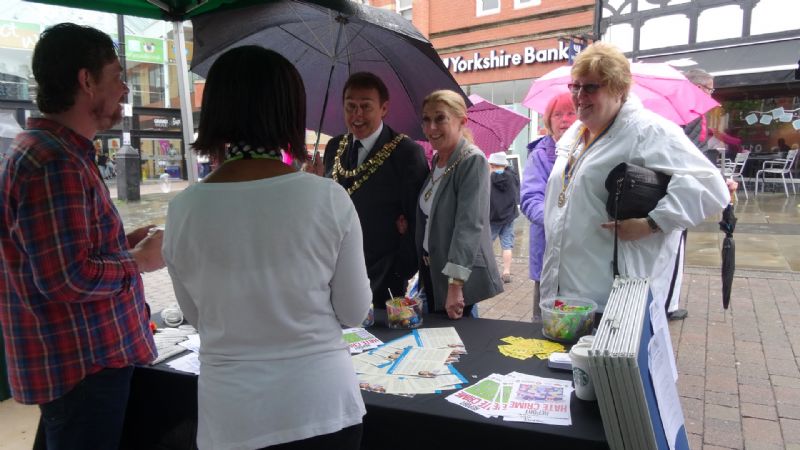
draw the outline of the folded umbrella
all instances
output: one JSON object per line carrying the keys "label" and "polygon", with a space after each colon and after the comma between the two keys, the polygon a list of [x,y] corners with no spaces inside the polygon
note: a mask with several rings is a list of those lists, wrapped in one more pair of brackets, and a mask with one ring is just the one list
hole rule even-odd
{"label": "folded umbrella", "polygon": [[722,285],[722,300],[724,309],[728,309],[729,304],[734,273],[735,271],[735,243],[733,239],[733,234],[737,220],[734,213],[734,206],[730,203],[722,213],[722,219],[719,223],[720,228],[726,235],[723,240],[721,253],[722,263],[721,267]]}
{"label": "folded umbrella", "polygon": [[[700,115],[719,105],[712,97],[692,83],[676,69],[664,63],[631,63],[632,82],[631,92],[639,97],[645,107],[678,124],[683,125],[695,119]],[[547,105],[552,98],[562,93],[568,92],[567,84],[572,83],[571,66],[562,66],[546,74],[534,81],[526,97],[523,101],[523,105],[540,113],[544,113]]]}

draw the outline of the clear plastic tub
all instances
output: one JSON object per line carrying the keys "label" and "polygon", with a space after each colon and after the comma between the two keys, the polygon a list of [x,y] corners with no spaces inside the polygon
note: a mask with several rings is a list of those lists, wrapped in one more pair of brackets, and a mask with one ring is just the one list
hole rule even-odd
{"label": "clear plastic tub", "polygon": [[591,334],[594,324],[594,318],[597,305],[593,300],[581,298],[559,297],[555,299],[543,300],[540,304],[542,312],[542,331],[544,336],[551,340],[564,343],[574,344],[583,336]]}
{"label": "clear plastic tub", "polygon": [[417,298],[409,298],[397,297],[386,301],[387,319],[387,327],[395,329],[409,329],[419,327],[422,323],[422,302]]}

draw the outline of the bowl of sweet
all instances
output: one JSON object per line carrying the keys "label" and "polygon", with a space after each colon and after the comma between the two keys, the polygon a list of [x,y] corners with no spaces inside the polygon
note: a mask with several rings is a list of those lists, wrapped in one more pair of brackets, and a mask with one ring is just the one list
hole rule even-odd
{"label": "bowl of sweet", "polygon": [[545,337],[553,341],[571,344],[576,343],[581,337],[592,333],[595,313],[597,309],[597,303],[590,299],[569,297],[560,297],[553,299],[543,300],[540,304],[542,315],[542,332]]}
{"label": "bowl of sweet", "polygon": [[387,321],[387,327],[395,329],[409,329],[419,327],[422,323],[422,301],[418,298],[400,297],[396,297],[386,301]]}

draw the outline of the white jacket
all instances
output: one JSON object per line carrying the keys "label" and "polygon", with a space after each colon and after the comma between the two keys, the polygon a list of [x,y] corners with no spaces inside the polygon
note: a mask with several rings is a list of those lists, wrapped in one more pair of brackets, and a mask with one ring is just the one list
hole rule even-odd
{"label": "white jacket", "polygon": [[[707,217],[719,213],[730,201],[729,193],[721,173],[690,141],[679,126],[644,108],[636,96],[629,96],[608,132],[595,143],[577,167],[566,192],[567,200],[563,208],[558,206],[558,198],[563,186],[562,177],[568,157],[581,127],[580,121],[576,121],[557,144],[557,158],[548,182],[545,200],[545,224],[546,246],[541,282],[541,299],[547,299],[562,296],[590,298],[598,303],[600,313],[604,310],[613,280],[613,231],[601,228],[601,224],[610,220],[604,206],[608,196],[604,183],[609,171],[621,162],[628,162],[667,174],[672,176],[667,192],[650,215],[663,231],[635,241],[619,241],[618,267],[622,276],[650,278],[654,298],[661,306],[665,301],[673,271],[681,230],[697,225]],[[580,152],[584,147],[580,142],[573,151]]]}

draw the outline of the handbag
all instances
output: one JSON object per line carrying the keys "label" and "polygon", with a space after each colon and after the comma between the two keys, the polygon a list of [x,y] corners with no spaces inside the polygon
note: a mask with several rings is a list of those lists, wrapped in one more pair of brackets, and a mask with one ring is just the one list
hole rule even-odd
{"label": "handbag", "polygon": [[[606,210],[610,217],[614,219],[615,223],[621,220],[636,218],[645,218],[656,206],[661,198],[666,195],[668,186],[671,176],[632,164],[623,162],[619,164],[610,171],[605,181],[605,187],[609,194],[606,204]],[[614,240],[613,267],[615,277],[619,275],[617,256],[618,233],[615,227]]]}
{"label": "handbag", "polygon": [[616,220],[623,220],[633,218],[645,218],[656,206],[660,199],[664,198],[671,176],[632,164],[623,162],[611,169],[605,182],[605,187],[609,194],[606,204],[606,210],[610,217]]}

